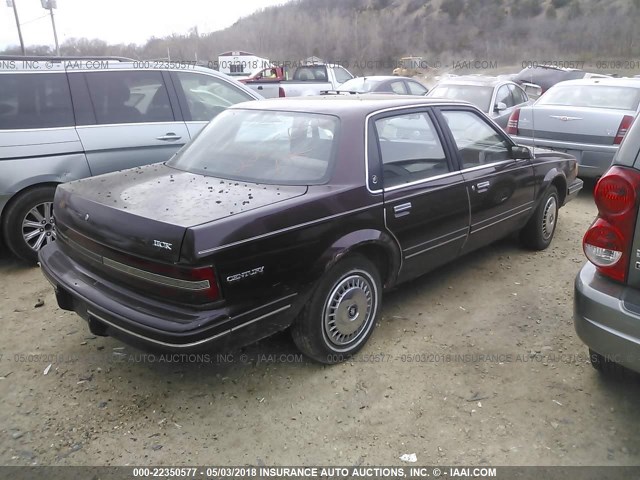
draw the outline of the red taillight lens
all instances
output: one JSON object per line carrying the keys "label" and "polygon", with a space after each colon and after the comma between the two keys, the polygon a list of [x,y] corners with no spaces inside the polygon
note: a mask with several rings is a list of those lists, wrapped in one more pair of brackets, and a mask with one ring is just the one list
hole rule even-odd
{"label": "red taillight lens", "polygon": [[508,121],[507,126],[506,133],[516,135],[519,133],[519,123],[520,109],[515,109],[511,114]]}
{"label": "red taillight lens", "polygon": [[283,87],[279,87],[278,91],[279,93],[279,97],[281,98],[286,97],[285,91]]}
{"label": "red taillight lens", "polygon": [[625,136],[628,130],[631,126],[634,120],[634,117],[630,115],[625,115],[620,123],[618,131],[614,139],[613,145],[620,145]]}
{"label": "red taillight lens", "polygon": [[637,191],[640,186],[640,172],[626,167],[614,166],[599,180],[594,192],[594,197],[599,213],[598,217],[588,230],[583,239],[583,248],[586,256],[597,268],[600,273],[617,281],[624,282],[627,276],[631,244],[634,233],[637,214],[638,198]]}
{"label": "red taillight lens", "polygon": [[635,187],[632,183],[633,179],[625,174],[621,174],[617,171],[620,167],[614,167],[604,176],[600,180],[597,184],[594,193],[594,197],[601,216],[621,215],[636,204],[636,191]]}

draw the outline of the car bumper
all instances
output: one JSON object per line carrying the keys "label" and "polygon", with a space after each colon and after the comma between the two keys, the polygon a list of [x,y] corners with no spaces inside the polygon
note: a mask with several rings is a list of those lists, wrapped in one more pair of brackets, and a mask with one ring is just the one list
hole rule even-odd
{"label": "car bumper", "polygon": [[611,164],[614,156],[618,149],[618,146],[608,145],[586,144],[566,142],[537,138],[515,136],[511,135],[512,139],[517,143],[522,145],[539,147],[571,154],[577,159],[579,166],[579,175],[584,178],[596,178],[604,174]]}
{"label": "car bumper", "polygon": [[576,197],[582,189],[584,185],[583,180],[577,178],[567,187],[567,194],[565,198],[564,205],[570,201]]}
{"label": "car bumper", "polygon": [[214,308],[210,310],[198,310],[174,305],[140,296],[97,276],[67,256],[53,243],[40,250],[39,257],[43,274],[54,287],[58,304],[62,309],[74,311],[87,322],[92,333],[103,336],[111,336],[136,347],[147,350],[174,352],[189,352],[220,351],[252,343],[287,327],[292,321],[297,293],[289,293],[274,300],[258,304]]}
{"label": "car bumper", "polygon": [[592,263],[587,263],[579,272],[575,281],[574,308],[574,322],[576,331],[581,340],[591,349],[611,360],[635,371],[640,372],[640,292],[633,288],[613,282],[599,275]]}

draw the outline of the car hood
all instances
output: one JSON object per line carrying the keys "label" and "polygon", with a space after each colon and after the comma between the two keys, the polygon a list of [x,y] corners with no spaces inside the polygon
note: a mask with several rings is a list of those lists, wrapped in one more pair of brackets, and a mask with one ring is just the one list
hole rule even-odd
{"label": "car hood", "polygon": [[306,194],[307,186],[283,186],[258,184],[212,177],[177,170],[162,164],[154,164],[63,184],[57,188],[54,210],[59,230],[64,238],[68,229],[81,236],[115,249],[139,256],[174,262],[178,261],[185,233],[188,228],[212,222]]}

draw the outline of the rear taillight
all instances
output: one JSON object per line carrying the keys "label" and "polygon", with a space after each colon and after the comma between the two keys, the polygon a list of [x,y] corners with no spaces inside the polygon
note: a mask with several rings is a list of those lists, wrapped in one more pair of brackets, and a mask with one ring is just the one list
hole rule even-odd
{"label": "rear taillight", "polygon": [[128,255],[117,260],[107,257],[102,257],[102,264],[130,278],[135,277],[140,288],[151,293],[155,296],[186,304],[202,304],[214,302],[220,298],[220,290],[213,267],[199,267],[193,268],[157,263]]}
{"label": "rear taillight", "polygon": [[619,145],[621,143],[632,124],[634,119],[634,117],[630,115],[625,115],[620,123],[619,128],[613,142],[614,145]]}
{"label": "rear taillight", "polygon": [[630,251],[634,233],[637,214],[638,198],[637,192],[640,185],[640,172],[626,167],[614,166],[598,181],[594,193],[595,202],[599,212],[598,217],[588,230],[583,239],[583,247],[585,255],[597,268],[600,273],[616,281],[625,282],[627,277]]}
{"label": "rear taillight", "polygon": [[506,132],[509,134],[518,135],[519,131],[518,127],[519,123],[520,109],[515,109],[511,114],[508,121],[507,126]]}
{"label": "rear taillight", "polygon": [[286,97],[285,91],[283,87],[279,87],[278,91],[279,93],[279,97],[281,98]]}

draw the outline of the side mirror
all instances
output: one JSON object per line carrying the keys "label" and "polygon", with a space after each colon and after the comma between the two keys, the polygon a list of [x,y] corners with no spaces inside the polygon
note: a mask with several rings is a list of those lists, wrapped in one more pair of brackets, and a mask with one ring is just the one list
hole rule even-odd
{"label": "side mirror", "polygon": [[511,147],[511,158],[515,160],[528,160],[533,158],[531,151],[528,147],[524,146],[517,145]]}
{"label": "side mirror", "polygon": [[496,112],[500,112],[505,110],[507,109],[507,105],[503,102],[497,102],[494,107],[494,111]]}

